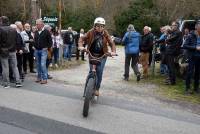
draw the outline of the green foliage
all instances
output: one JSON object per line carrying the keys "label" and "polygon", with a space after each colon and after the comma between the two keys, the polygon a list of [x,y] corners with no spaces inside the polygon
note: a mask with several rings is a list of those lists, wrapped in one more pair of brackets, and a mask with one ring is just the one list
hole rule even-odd
{"label": "green foliage", "polygon": [[[0,16],[7,16],[9,19],[11,24],[12,23],[13,23],[17,20],[23,20],[23,11],[21,7],[21,9],[17,6],[11,3],[14,1],[10,0],[1,0],[0,3]],[[11,9],[13,10],[10,10]]]}
{"label": "green foliage", "polygon": [[156,7],[153,2],[153,0],[135,0],[130,2],[130,5],[127,10],[124,11],[120,14],[114,17],[117,34],[122,35],[126,32],[126,29],[129,24],[133,24],[134,25],[136,30],[140,32],[142,32],[143,27],[146,26],[146,25],[151,27],[153,32],[155,32],[159,31],[159,27],[160,27],[162,22],[160,17],[157,15],[157,11]]}
{"label": "green foliage", "polygon": [[91,29],[94,20],[96,15],[95,16],[95,12],[92,12],[94,11],[88,8],[78,8],[80,9],[76,9],[74,12],[69,10],[65,11],[65,13],[63,13],[62,20],[62,26],[63,28],[61,29],[65,29],[70,26],[74,28],[73,29],[78,31],[82,28],[86,29],[84,30],[86,31],[90,29]]}

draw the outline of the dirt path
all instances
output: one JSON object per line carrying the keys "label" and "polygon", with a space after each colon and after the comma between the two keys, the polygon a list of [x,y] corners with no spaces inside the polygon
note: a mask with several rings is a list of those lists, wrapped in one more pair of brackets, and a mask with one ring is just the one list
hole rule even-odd
{"label": "dirt path", "polygon": [[[121,48],[117,48],[117,52],[119,55],[118,57],[110,58],[108,58],[104,72],[102,85],[100,91],[100,92],[102,96],[110,96],[118,98],[126,99],[143,104],[155,105],[163,108],[167,107],[184,110],[191,112],[200,114],[200,106],[198,105],[172,100],[167,99],[162,96],[160,96],[156,93],[158,88],[159,88],[157,85],[150,83],[139,82],[139,83],[136,82],[136,78],[133,73],[133,70],[130,70],[130,81],[127,82],[122,79],[123,78],[124,68],[124,53],[123,48],[119,47]],[[51,73],[53,76],[55,81],[63,82],[68,85],[75,86],[79,86],[84,87],[85,81],[88,71],[88,62],[86,62],[80,66],[65,70],[59,71],[52,71]],[[84,89],[79,87],[80,91]]]}

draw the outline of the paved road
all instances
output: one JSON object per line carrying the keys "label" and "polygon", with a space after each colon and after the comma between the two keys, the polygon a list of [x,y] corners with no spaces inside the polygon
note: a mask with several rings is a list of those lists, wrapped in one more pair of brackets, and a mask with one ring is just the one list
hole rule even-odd
{"label": "paved road", "polygon": [[[97,134],[101,133],[122,134],[156,134],[154,133],[163,134],[199,134],[200,130],[200,116],[197,109],[189,108],[194,105],[187,105],[185,108],[180,105],[166,101],[157,96],[155,92],[158,87],[148,83],[144,84],[136,83],[133,75],[131,82],[125,82],[121,80],[123,72],[123,55],[112,59],[108,59],[108,63],[104,75],[104,79],[101,90],[101,95],[98,102],[92,104],[88,118],[82,118],[82,112],[83,100],[82,96],[84,83],[88,69],[88,65],[84,64],[79,67],[62,71],[50,72],[55,77],[46,85],[42,85],[34,83],[34,77],[31,75],[27,78],[23,88],[18,89],[14,88],[6,89],[0,88],[0,134],[78,134]],[[122,51],[118,50],[121,55]]]}

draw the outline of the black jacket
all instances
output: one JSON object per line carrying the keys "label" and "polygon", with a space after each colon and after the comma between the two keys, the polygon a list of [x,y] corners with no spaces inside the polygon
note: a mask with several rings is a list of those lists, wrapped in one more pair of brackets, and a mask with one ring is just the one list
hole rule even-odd
{"label": "black jacket", "polygon": [[52,40],[50,32],[48,30],[44,29],[39,35],[39,33],[37,30],[35,33],[35,44],[34,45],[37,50],[42,50],[44,48],[48,48],[52,47]]}
{"label": "black jacket", "polygon": [[73,44],[74,42],[75,37],[73,33],[68,31],[66,31],[63,38],[63,43],[66,44]]}
{"label": "black jacket", "polygon": [[197,36],[193,30],[191,33],[190,31],[190,33],[187,37],[183,45],[183,48],[187,50],[187,54],[188,58],[189,58],[195,55],[200,55],[200,51],[198,51],[196,50],[197,42]]}
{"label": "black jacket", "polygon": [[167,46],[166,47],[166,54],[175,55],[177,55],[179,53],[181,45],[182,45],[182,40],[183,40],[182,36],[182,32],[178,30],[177,30],[173,32],[172,32],[169,37],[169,38],[166,39]]}
{"label": "black jacket", "polygon": [[19,50],[24,50],[25,44],[24,46],[23,40],[20,34],[21,33],[17,33],[17,37],[16,46],[17,53]]}
{"label": "black jacket", "polygon": [[0,32],[0,53],[2,57],[4,57],[8,56],[8,53],[11,52],[15,52],[16,50],[16,49],[17,33],[15,29],[14,29],[9,26],[1,26],[0,29],[1,29]]}
{"label": "black jacket", "polygon": [[152,33],[148,33],[148,34],[142,36],[142,38],[140,46],[140,51],[143,52],[148,52],[152,51],[153,43],[153,38]]}

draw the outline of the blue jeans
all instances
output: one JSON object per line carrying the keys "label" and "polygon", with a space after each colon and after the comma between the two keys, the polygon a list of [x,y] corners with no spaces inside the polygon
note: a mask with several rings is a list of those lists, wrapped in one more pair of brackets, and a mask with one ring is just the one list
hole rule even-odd
{"label": "blue jeans", "polygon": [[65,44],[63,48],[64,59],[68,59],[66,58],[71,59],[72,51],[71,53],[72,49],[72,44]]}
{"label": "blue jeans", "polygon": [[162,64],[161,62],[160,67],[160,73],[163,74],[168,74],[168,68],[166,64]]}
{"label": "blue jeans", "polygon": [[194,74],[194,90],[198,90],[199,86],[200,72],[200,64],[199,60],[200,62],[200,57],[196,56],[191,56],[193,57],[189,58],[189,63],[187,69],[186,80],[185,82],[186,86],[186,90],[190,89],[191,78],[192,78]]}
{"label": "blue jeans", "polygon": [[48,76],[47,78],[47,69],[46,65],[47,57],[47,52],[48,54],[47,50],[36,50],[35,53],[37,68],[38,76],[38,80],[47,80]]}
{"label": "blue jeans", "polygon": [[[101,64],[97,65],[96,68],[96,73],[97,77],[96,82],[96,89],[99,90],[102,80],[103,72],[107,58],[103,58],[101,61]],[[92,70],[92,64],[89,64],[90,68],[90,73]]]}
{"label": "blue jeans", "polygon": [[2,68],[2,74],[4,85],[9,85],[9,66],[10,66],[12,70],[10,71],[12,71],[14,76],[16,80],[16,83],[21,83],[19,75],[18,66],[17,68],[17,63],[16,52],[9,52],[9,56],[7,57],[0,57]]}
{"label": "blue jeans", "polygon": [[57,47],[53,48],[53,52],[54,62],[56,65],[59,57],[59,48],[55,48]]}

